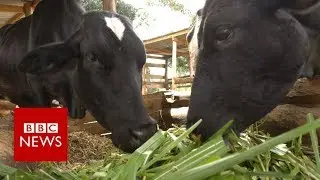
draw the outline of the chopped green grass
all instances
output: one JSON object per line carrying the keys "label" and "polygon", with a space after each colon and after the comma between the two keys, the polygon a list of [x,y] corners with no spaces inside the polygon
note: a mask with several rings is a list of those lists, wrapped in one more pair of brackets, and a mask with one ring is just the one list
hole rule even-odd
{"label": "chopped green grass", "polygon": [[[175,127],[165,131],[160,130],[143,145],[131,154],[114,154],[107,160],[103,160],[81,167],[67,171],[55,166],[48,166],[34,172],[26,172],[5,166],[0,166],[0,175],[8,179],[47,179],[58,180],[89,179],[134,180],[138,179],[149,180],[185,180],[189,179],[196,180],[227,179],[260,179],[264,180],[279,179],[320,179],[320,161],[316,131],[320,126],[320,120],[315,120],[311,114],[307,115],[308,122],[304,125],[273,138],[256,129],[250,128],[239,136],[235,135],[229,128],[233,122],[229,122],[208,140],[202,143],[199,139],[190,133],[203,121],[200,120],[188,129],[181,127]],[[305,154],[305,147],[302,146],[302,135],[310,134],[313,147],[308,149],[308,154],[313,153],[309,156]]]}

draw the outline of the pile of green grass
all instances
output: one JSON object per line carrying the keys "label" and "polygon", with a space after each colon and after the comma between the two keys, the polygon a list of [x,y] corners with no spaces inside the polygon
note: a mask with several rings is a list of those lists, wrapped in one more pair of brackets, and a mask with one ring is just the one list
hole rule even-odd
{"label": "pile of green grass", "polygon": [[[8,179],[48,179],[57,180],[64,179],[68,180],[79,179],[101,179],[124,180],[134,180],[138,179],[147,180],[199,180],[222,179],[314,179],[320,179],[320,162],[316,129],[320,127],[320,119],[315,121],[311,113],[308,117],[308,123],[295,129],[273,138],[256,130],[249,129],[238,137],[229,129],[233,121],[231,121],[204,143],[201,143],[198,138],[189,134],[201,123],[201,119],[195,125],[188,129],[176,127],[165,131],[160,130],[149,140],[132,154],[114,154],[106,160],[102,160],[91,165],[70,171],[64,171],[54,166],[39,170],[35,172],[27,172],[4,166],[0,166],[0,175]],[[301,136],[309,133],[312,141],[311,152],[305,151],[301,144]],[[311,155],[307,157],[306,152],[311,153]],[[229,141],[224,141],[223,136]]]}

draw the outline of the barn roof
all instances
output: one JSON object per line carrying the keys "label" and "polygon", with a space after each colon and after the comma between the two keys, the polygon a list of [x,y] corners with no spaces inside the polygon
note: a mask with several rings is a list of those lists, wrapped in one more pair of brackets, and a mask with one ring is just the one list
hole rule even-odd
{"label": "barn roof", "polygon": [[33,10],[40,0],[1,0],[0,3],[0,27],[1,27],[7,24],[11,24],[24,17],[26,13],[27,14],[32,13]]}
{"label": "barn roof", "polygon": [[177,44],[177,55],[179,56],[183,56],[187,57],[189,56],[188,49],[188,44],[186,39],[186,35],[187,35],[189,29],[187,28],[186,28],[181,30],[167,34],[149,39],[145,40],[144,41],[145,46],[146,48],[147,54],[154,54],[166,56],[172,56],[173,46],[173,42],[174,40]]}

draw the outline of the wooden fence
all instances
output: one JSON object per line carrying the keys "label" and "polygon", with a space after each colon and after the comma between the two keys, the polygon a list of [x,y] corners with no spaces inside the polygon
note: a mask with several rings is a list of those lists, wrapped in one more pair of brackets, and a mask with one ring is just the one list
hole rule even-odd
{"label": "wooden fence", "polygon": [[[144,95],[150,93],[150,91],[154,88],[159,89],[172,90],[176,90],[177,88],[184,87],[191,87],[193,81],[193,77],[188,76],[176,77],[172,78],[168,78],[168,61],[169,57],[167,56],[158,56],[148,55],[148,58],[157,60],[157,63],[147,62],[144,67],[143,70],[143,93]],[[150,68],[155,68],[162,69],[163,73],[162,75],[156,74],[151,74],[149,67]]]}

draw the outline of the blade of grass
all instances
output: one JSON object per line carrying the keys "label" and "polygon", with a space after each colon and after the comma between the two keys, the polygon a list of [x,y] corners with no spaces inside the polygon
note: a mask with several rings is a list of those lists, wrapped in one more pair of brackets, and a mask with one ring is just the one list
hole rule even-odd
{"label": "blade of grass", "polygon": [[271,177],[284,178],[292,178],[295,177],[290,174],[286,174],[278,172],[251,172],[247,170],[248,169],[242,167],[238,165],[235,165],[233,168],[235,171],[241,173],[242,175],[249,176],[267,177]]}
{"label": "blade of grass", "polygon": [[119,175],[117,178],[125,180],[129,180],[130,179],[135,180],[136,178],[137,171],[147,160],[150,156],[153,151],[163,144],[166,139],[165,134],[166,133],[160,130],[159,131],[133,153],[127,163],[125,167],[120,170]]}
{"label": "blade of grass", "polygon": [[[318,139],[317,135],[316,130],[312,130],[310,133],[311,140],[315,158],[316,159],[317,169],[320,170],[320,159],[319,152],[318,143]],[[313,122],[315,121],[313,115],[309,113],[307,116],[307,119],[309,123]]]}
{"label": "blade of grass", "polygon": [[169,152],[175,147],[184,139],[197,127],[198,127],[202,120],[200,120],[192,126],[186,131],[181,135],[174,141],[173,141],[163,148],[161,152],[159,154],[155,155],[153,159],[147,163],[145,163],[147,164],[140,169],[138,173],[139,174],[147,169],[151,166],[156,162],[158,161],[165,155]]}
{"label": "blade of grass", "polygon": [[44,174],[45,179],[57,180],[57,179],[53,177],[49,174],[41,169],[39,171],[43,176]]}
{"label": "blade of grass", "polygon": [[17,172],[18,170],[14,168],[1,164],[0,165],[0,176],[4,176],[13,174]]}
{"label": "blade of grass", "polygon": [[251,159],[259,154],[263,153],[269,150],[275,146],[289,141],[295,138],[305,134],[320,127],[320,121],[314,121],[290,131],[282,134],[282,135],[270,139],[263,143],[243,152],[239,153],[235,153],[211,163],[195,168],[182,172],[172,173],[171,176],[166,177],[166,179],[173,179],[178,180],[191,179],[196,180],[200,179],[204,179],[216,174],[244,161]]}
{"label": "blade of grass", "polygon": [[191,152],[182,158],[177,161],[176,162],[173,166],[174,168],[171,167],[166,169],[164,172],[158,174],[154,179],[164,178],[167,174],[177,171],[183,171],[187,169],[195,166],[199,164],[214,155],[217,156],[225,155],[230,149],[226,145],[223,140],[222,136],[224,133],[230,126],[232,122],[231,123],[227,123],[221,130],[216,133],[216,134],[212,136],[217,138],[212,138],[203,145],[197,149]]}

